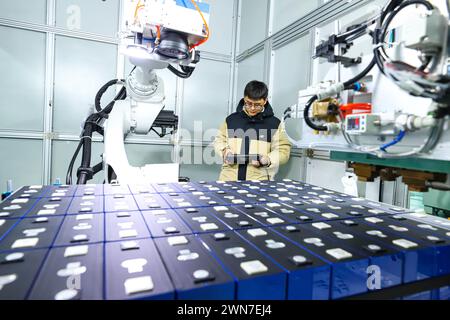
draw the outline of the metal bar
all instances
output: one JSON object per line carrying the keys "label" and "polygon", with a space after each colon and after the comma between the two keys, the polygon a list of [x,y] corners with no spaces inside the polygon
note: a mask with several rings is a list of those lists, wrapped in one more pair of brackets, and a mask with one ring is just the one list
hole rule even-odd
{"label": "metal bar", "polygon": [[16,131],[0,130],[0,138],[13,139],[24,139],[43,140],[44,138],[44,132],[36,132]]}
{"label": "metal bar", "polygon": [[[44,127],[43,154],[43,184],[47,185],[51,184],[52,158],[52,141],[51,136],[53,124],[53,120],[54,78],[54,73],[55,63],[54,59],[55,55],[55,33],[47,33],[46,38],[45,84]],[[56,8],[56,4],[55,0],[47,0],[47,25],[54,26],[55,22]]]}
{"label": "metal bar", "polygon": [[[0,26],[11,27],[26,30],[47,33],[52,33],[56,35],[64,36],[74,38],[89,40],[106,43],[113,44],[118,44],[118,39],[91,33],[78,31],[69,30],[59,27],[52,25],[47,25],[37,24],[9,19],[0,18]],[[50,23],[54,24],[53,19]]]}
{"label": "metal bar", "polygon": [[237,67],[236,58],[237,45],[239,30],[239,16],[240,0],[235,0],[233,5],[232,42],[232,49],[231,64],[230,68],[231,68],[229,83],[229,97],[228,114],[232,114],[234,107],[235,103],[236,81]]}

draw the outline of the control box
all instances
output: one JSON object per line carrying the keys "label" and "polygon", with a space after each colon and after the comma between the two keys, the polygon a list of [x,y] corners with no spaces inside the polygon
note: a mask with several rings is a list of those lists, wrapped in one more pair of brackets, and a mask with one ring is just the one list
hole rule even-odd
{"label": "control box", "polygon": [[348,134],[353,135],[376,135],[380,134],[381,128],[379,124],[381,120],[380,115],[371,114],[353,114],[347,116],[345,120],[345,130]]}

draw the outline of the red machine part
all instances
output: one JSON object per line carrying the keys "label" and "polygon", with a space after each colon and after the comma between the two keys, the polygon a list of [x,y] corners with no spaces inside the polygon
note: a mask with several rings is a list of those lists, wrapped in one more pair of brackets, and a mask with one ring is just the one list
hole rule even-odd
{"label": "red machine part", "polygon": [[348,104],[342,105],[339,108],[343,116],[343,118],[347,117],[348,115],[357,114],[368,114],[372,112],[372,105],[369,103],[352,103]]}

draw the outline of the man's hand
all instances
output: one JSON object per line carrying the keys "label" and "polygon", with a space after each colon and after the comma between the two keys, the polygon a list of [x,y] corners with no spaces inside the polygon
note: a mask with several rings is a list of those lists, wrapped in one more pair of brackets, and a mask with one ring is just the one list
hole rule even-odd
{"label": "man's hand", "polygon": [[260,155],[260,159],[259,161],[261,165],[265,167],[270,166],[271,162],[269,157],[268,156]]}
{"label": "man's hand", "polygon": [[231,150],[231,149],[228,148],[223,150],[223,162],[228,165],[230,165],[231,164],[228,159],[229,159],[228,155],[232,156],[233,154]]}
{"label": "man's hand", "polygon": [[252,160],[251,165],[255,167],[256,168],[262,167],[266,167],[270,165],[270,161],[269,157],[262,155],[259,156],[259,161],[255,160]]}

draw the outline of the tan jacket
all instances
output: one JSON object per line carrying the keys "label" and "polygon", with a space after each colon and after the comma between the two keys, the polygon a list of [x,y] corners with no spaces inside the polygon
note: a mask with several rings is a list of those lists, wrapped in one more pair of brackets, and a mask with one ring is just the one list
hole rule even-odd
{"label": "tan jacket", "polygon": [[288,162],[290,155],[291,145],[287,137],[283,123],[275,117],[269,103],[263,112],[257,116],[252,118],[247,115],[243,109],[243,101],[241,101],[236,112],[229,116],[221,126],[215,140],[214,145],[216,153],[222,156],[224,150],[229,148],[233,154],[240,154],[261,155],[268,156],[270,160],[270,166],[257,168],[249,164],[238,165],[238,164],[229,165],[224,163],[218,180],[225,181],[250,180],[273,180],[280,166]]}

